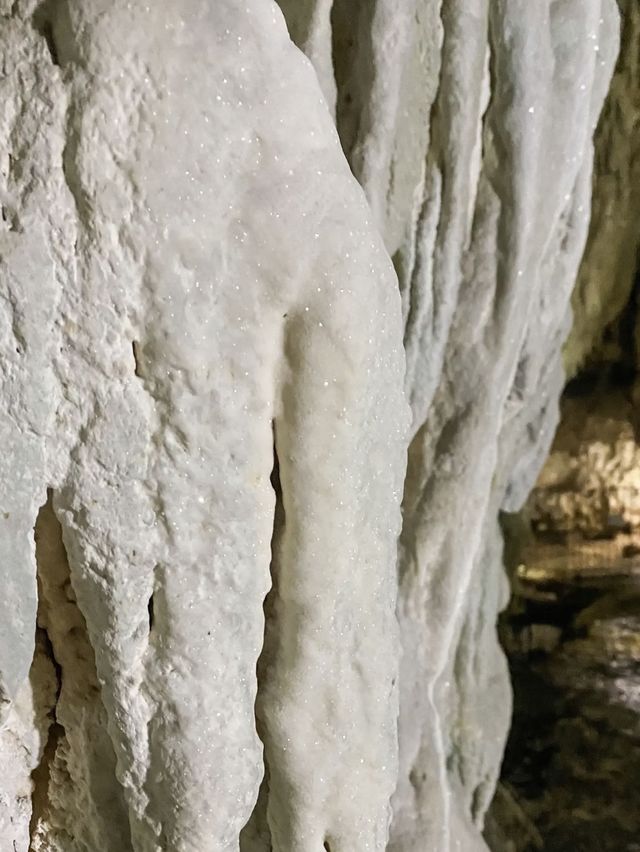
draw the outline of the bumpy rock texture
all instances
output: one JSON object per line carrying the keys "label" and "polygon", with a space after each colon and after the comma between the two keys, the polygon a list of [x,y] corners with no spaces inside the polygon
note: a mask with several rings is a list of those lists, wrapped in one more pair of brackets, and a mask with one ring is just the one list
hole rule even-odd
{"label": "bumpy rock texture", "polygon": [[399,783],[394,798],[391,850],[470,849],[483,845],[478,833],[493,790],[511,707],[507,675],[494,630],[496,614],[505,599],[497,518],[500,510],[520,507],[546,454],[557,420],[556,403],[563,380],[560,350],[569,325],[568,304],[586,235],[591,184],[592,135],[607,87],[617,43],[617,14],[612,2],[374,2],[309,3],[303,25],[299,4],[283,2],[294,35],[316,64],[330,107],[334,100],[326,70],[333,55],[337,129],[355,175],[363,186],[398,273],[403,301],[407,363],[406,390],[413,412],[400,551],[398,609],[402,638]]}
{"label": "bumpy rock texture", "polygon": [[529,499],[527,508],[528,516],[537,531],[579,535],[594,538],[626,528],[640,526],[640,453],[633,425],[633,408],[622,393],[610,392],[602,397],[566,400],[563,405],[563,416],[548,459]]}
{"label": "bumpy rock texture", "polygon": [[[497,514],[524,501],[554,432],[569,300],[588,225],[593,133],[618,43],[613,0],[358,0],[281,0],[290,31],[313,66],[291,44],[281,12],[268,0],[170,0],[159,10],[138,0],[6,0],[0,4],[2,201],[2,538],[3,613],[0,622],[0,692],[4,703],[0,753],[12,766],[0,789],[0,842],[16,850],[148,850],[332,852],[482,849],[481,825],[496,779],[510,712],[508,678],[495,633],[495,618],[506,597]],[[395,563],[408,419],[403,400],[403,337],[411,421],[398,576]]]}
{"label": "bumpy rock texture", "polygon": [[[0,842],[6,850],[232,850],[252,812],[266,763],[269,774],[267,811],[275,849],[383,848],[397,773],[397,637],[394,565],[408,413],[403,398],[400,302],[390,260],[372,226],[363,193],[350,175],[313,71],[289,39],[280,11],[270,3],[172,1],[160,18],[145,4],[78,0],[39,7],[20,2],[2,18],[3,93],[2,372],[2,572],[0,687],[6,707],[2,752],[16,774],[2,784]],[[255,727],[256,667],[264,641],[263,600],[272,586],[257,716],[266,757]],[[37,622],[57,664],[58,680],[38,656],[28,685]]]}

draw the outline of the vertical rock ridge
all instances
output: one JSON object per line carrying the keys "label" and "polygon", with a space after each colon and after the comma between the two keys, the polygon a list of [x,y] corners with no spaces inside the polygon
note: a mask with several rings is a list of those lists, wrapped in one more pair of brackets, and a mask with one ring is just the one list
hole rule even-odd
{"label": "vertical rock ridge", "polygon": [[291,35],[296,44],[300,45],[313,64],[329,111],[335,115],[337,91],[332,58],[332,34],[331,17],[333,13],[334,0],[283,0],[280,6],[285,17]]}
{"label": "vertical rock ridge", "polygon": [[[415,243],[419,267],[410,271],[412,280],[408,294],[408,314],[405,329],[405,346],[408,364],[406,390],[412,405],[414,432],[425,419],[442,373],[445,349],[462,279],[462,258],[472,236],[468,209],[475,190],[473,177],[469,172],[478,126],[481,120],[483,72],[487,50],[488,4],[483,0],[472,5],[446,0],[440,10],[443,39],[437,91],[432,103],[429,124],[429,142],[425,162],[425,189],[419,223],[429,223],[429,230],[423,229]],[[460,45],[465,44],[465,60],[460,62]],[[436,195],[431,187],[438,187]],[[401,281],[401,288],[409,283]],[[420,310],[421,303],[428,306]]]}
{"label": "vertical rock ridge", "polygon": [[[294,37],[316,67],[318,78],[288,39],[282,16],[269,0],[168,0],[160,22],[143,0],[0,0],[4,114],[0,120],[0,246],[4,290],[0,305],[0,392],[6,403],[0,423],[0,580],[6,593],[0,616],[1,753],[16,763],[0,794],[0,826],[17,852],[84,852],[96,849],[148,852],[295,852],[377,850],[399,852],[482,850],[481,823],[495,780],[509,713],[508,684],[493,625],[505,597],[497,513],[522,501],[553,430],[569,297],[587,229],[593,130],[616,49],[614,0],[473,0],[312,0],[281,3]],[[30,777],[41,759],[56,680],[40,639],[34,656],[37,591],[32,529],[37,528],[53,555],[41,573],[42,615],[63,675],[56,713],[61,727],[35,776],[49,803],[28,813]],[[403,336],[407,354],[405,387],[412,409],[408,473],[403,485],[408,413],[403,401]],[[51,484],[54,494],[38,515],[43,487]],[[403,490],[398,577],[394,571]]]}
{"label": "vertical rock ridge", "polygon": [[[400,711],[400,770],[390,848],[396,850],[484,848],[478,831],[496,778],[509,712],[507,672],[495,635],[495,618],[506,597],[496,518],[500,508],[522,501],[540,466],[553,431],[562,376],[560,349],[567,327],[568,300],[585,237],[592,152],[591,138],[608,82],[617,44],[615,3],[510,3],[419,3],[410,41],[400,48],[393,27],[375,29],[385,3],[368,5],[353,21],[339,55],[334,52],[338,90],[337,124],[345,151],[372,204],[388,250],[393,253],[403,295],[408,392],[414,413],[400,543],[398,611],[403,641]],[[365,108],[376,96],[374,56],[382,56],[380,67],[389,60],[405,71],[395,123],[380,102],[366,117]],[[366,171],[353,151],[374,150],[382,137],[405,177],[395,188],[385,174]],[[413,2],[395,4],[396,23],[413,14]],[[481,706],[495,724],[483,722],[474,707]],[[357,79],[358,98],[343,97]],[[464,738],[457,730],[457,720],[467,720]],[[418,80],[423,101],[411,99]],[[371,72],[363,70],[363,56],[370,57]],[[412,44],[423,48],[418,62]],[[386,216],[376,205],[385,198]]]}
{"label": "vertical rock ridge", "polygon": [[[335,285],[336,311],[330,316],[320,296],[311,296],[299,313],[289,312],[284,351],[289,369],[284,372],[280,418],[276,418],[276,445],[285,521],[275,541],[274,557],[276,568],[272,604],[267,624],[267,662],[258,697],[258,712],[264,734],[269,777],[267,816],[274,850],[319,848],[327,841],[336,852],[357,847],[382,848],[388,827],[388,800],[393,786],[395,726],[393,713],[396,679],[389,658],[373,659],[375,641],[395,641],[393,610],[388,608],[392,579],[375,567],[385,563],[379,548],[386,546],[377,531],[383,522],[375,513],[387,486],[392,492],[400,486],[386,462],[378,436],[374,431],[365,447],[361,442],[360,418],[374,415],[384,421],[391,416],[375,385],[357,386],[354,378],[390,368],[352,341],[374,339],[373,329],[387,310],[389,292],[380,293],[378,302],[359,309],[359,326],[346,338],[334,318],[350,316],[366,277],[360,277],[359,257],[354,259],[350,275]],[[329,282],[324,258],[318,255],[311,278],[322,283],[321,293]],[[355,496],[365,486],[368,490],[368,516]],[[349,468],[349,482],[340,483],[338,471]],[[331,458],[336,465],[318,466],[315,459]],[[315,346],[321,347],[325,358],[315,362]],[[364,530],[368,531],[355,550],[355,536]],[[326,527],[340,532],[334,539],[325,534]],[[338,542],[354,542],[345,553]],[[332,422],[328,433],[320,424]],[[398,523],[395,517],[383,523]]]}
{"label": "vertical rock ridge", "polygon": [[564,361],[568,375],[572,377],[584,366],[592,352],[600,347],[604,329],[618,317],[626,305],[633,285],[640,242],[637,225],[640,214],[640,163],[634,152],[638,150],[640,101],[640,58],[637,46],[640,35],[640,10],[634,0],[618,0],[621,17],[621,37],[620,52],[595,136],[595,169],[593,191],[594,204],[587,244],[572,298],[573,324],[564,352]]}
{"label": "vertical rock ridge", "polygon": [[[287,473],[296,539],[288,541],[285,598],[298,588],[300,598],[273,622],[286,636],[286,653],[273,661],[279,687],[268,685],[264,728],[270,779],[267,806],[275,850],[328,841],[336,851],[364,844],[383,849],[395,774],[397,646],[393,568],[406,412],[402,399],[399,303],[390,262],[370,223],[367,205],[342,156],[313,71],[288,39],[282,18],[269,2],[201,4],[198,0],[171,0],[161,27],[153,24],[146,4],[104,0],[65,0],[35,11],[41,36],[32,23],[33,3],[23,3],[11,44],[22,58],[26,32],[35,53],[23,62],[33,77],[45,69],[56,121],[44,159],[29,140],[20,160],[37,175],[44,161],[53,183],[38,197],[51,257],[34,265],[36,283],[51,278],[52,299],[31,298],[45,315],[26,339],[33,376],[47,364],[50,385],[19,372],[21,393],[31,381],[45,410],[32,457],[19,450],[30,477],[21,516],[32,525],[43,481],[54,485],[53,510],[64,538],[72,587],[93,653],[101,705],[94,746],[114,751],[101,776],[78,759],[84,721],[76,719],[65,673],[58,713],[68,712],[51,770],[54,812],[48,828],[39,820],[42,845],[149,852],[234,850],[254,807],[264,767],[255,723],[256,665],[263,643],[274,506],[272,421],[277,423],[278,460]],[[27,553],[8,554],[11,583],[18,563],[27,583],[14,594],[25,607],[12,632],[28,629],[19,666],[0,655],[0,671],[13,701],[28,671],[35,617],[35,574]],[[299,754],[282,756],[281,706],[291,710]],[[121,797],[110,834],[103,838],[102,798],[115,786]],[[294,421],[277,410],[278,379],[285,366]],[[282,331],[285,316],[296,317],[292,360],[283,364]],[[323,699],[301,703],[295,672]],[[322,781],[308,767],[309,751],[328,768]],[[381,698],[369,709],[359,696],[364,687]],[[9,275],[24,272],[23,258],[8,258]],[[24,550],[25,541],[16,523],[8,540]],[[29,434],[23,411],[8,424]],[[8,798],[7,812],[23,821],[16,799]],[[25,92],[9,82],[19,112]],[[77,840],[57,841],[77,821]],[[341,554],[342,528],[350,533],[350,550]],[[296,789],[297,811],[286,801],[288,789]],[[352,742],[353,699],[360,724]],[[339,800],[336,791],[347,785],[354,793]],[[67,606],[57,598],[50,620]],[[312,458],[322,473],[306,476]],[[17,391],[2,386],[11,402]]]}

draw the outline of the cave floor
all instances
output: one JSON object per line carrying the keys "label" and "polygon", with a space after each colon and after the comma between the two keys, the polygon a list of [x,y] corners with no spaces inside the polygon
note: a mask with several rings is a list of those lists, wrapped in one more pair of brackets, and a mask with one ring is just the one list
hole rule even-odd
{"label": "cave floor", "polygon": [[531,839],[520,849],[570,852],[640,852],[640,587],[634,558],[625,577],[619,574],[620,562],[616,562],[616,581],[606,565],[600,575],[592,567],[577,585],[568,578],[564,586],[548,576],[539,576],[538,594],[532,594],[520,611],[520,633],[528,632],[528,641],[520,643],[519,653],[510,653],[514,693],[514,719],[503,766],[502,782],[534,826],[538,836]]}

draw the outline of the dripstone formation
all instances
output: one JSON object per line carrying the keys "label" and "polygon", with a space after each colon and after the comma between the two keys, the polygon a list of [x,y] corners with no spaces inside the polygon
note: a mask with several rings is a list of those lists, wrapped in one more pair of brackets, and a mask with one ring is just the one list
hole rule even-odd
{"label": "dripstone formation", "polygon": [[510,715],[509,684],[494,625],[506,598],[497,515],[523,504],[547,452],[556,421],[569,303],[589,219],[593,134],[617,50],[618,18],[614,0],[377,0],[281,0],[174,0],[152,5],[139,0],[0,0],[0,206],[0,385],[2,394],[0,485],[0,852],[337,852],[482,850],[482,819],[493,793]]}

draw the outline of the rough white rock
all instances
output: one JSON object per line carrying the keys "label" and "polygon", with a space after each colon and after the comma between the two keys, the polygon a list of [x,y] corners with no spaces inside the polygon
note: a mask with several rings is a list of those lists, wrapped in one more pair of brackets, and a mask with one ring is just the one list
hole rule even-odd
{"label": "rough white rock", "polygon": [[[3,114],[0,118],[2,421],[0,562],[5,591],[0,625],[1,758],[13,766],[1,788],[0,815],[7,852],[114,850],[345,852],[385,849],[394,789],[390,851],[482,850],[481,823],[494,787],[509,716],[509,683],[495,633],[496,614],[506,599],[497,516],[522,504],[547,451],[555,423],[570,292],[584,243],[589,205],[592,135],[612,66],[618,26],[614,0],[304,0],[281,0],[293,36],[313,61],[319,76],[290,43],[281,14],[269,0],[168,0],[160,7],[133,0],[20,0],[0,3]],[[401,657],[398,768],[395,540],[404,461],[403,336],[407,355],[406,390],[413,416],[399,565]],[[340,142],[369,202],[350,176],[329,113],[334,110]],[[395,260],[401,299],[384,248]],[[47,641],[60,670],[47,663]]]}
{"label": "rough white rock", "polygon": [[[397,647],[395,559],[407,416],[402,394],[400,302],[389,258],[371,225],[364,196],[350,174],[312,68],[289,40],[281,12],[270,2],[171,0],[159,8],[122,0],[72,0],[42,5],[20,1],[2,10],[2,146],[2,365],[3,613],[0,622],[0,681],[5,707],[2,762],[16,754],[5,738],[22,739],[25,755],[2,796],[2,851],[28,849],[30,809],[25,803],[25,779],[44,751],[45,766],[35,782],[31,848],[50,851],[236,850],[268,765],[268,818],[274,850],[384,849],[397,770]],[[33,528],[43,504],[40,626],[48,632],[62,684],[45,749],[38,713],[30,726],[23,696],[33,655],[37,602]],[[256,667],[264,635],[263,600],[270,587],[270,629],[261,665],[259,725],[267,756],[255,730]],[[274,532],[274,463],[280,479],[279,520]]]}
{"label": "rough white rock", "polygon": [[363,185],[399,274],[405,320],[406,386],[413,414],[400,549],[398,610],[403,644],[400,709],[400,769],[390,847],[395,852],[483,848],[479,830],[496,781],[510,710],[507,674],[495,634],[495,620],[506,594],[496,519],[501,509],[514,510],[523,503],[547,452],[557,420],[557,400],[563,380],[560,350],[568,328],[569,299],[584,244],[589,213],[593,131],[609,81],[617,44],[617,9],[611,0],[544,2],[468,0],[382,0],[376,3],[335,0],[333,8],[338,131],[354,172]]}

